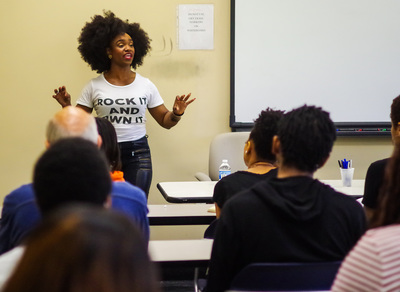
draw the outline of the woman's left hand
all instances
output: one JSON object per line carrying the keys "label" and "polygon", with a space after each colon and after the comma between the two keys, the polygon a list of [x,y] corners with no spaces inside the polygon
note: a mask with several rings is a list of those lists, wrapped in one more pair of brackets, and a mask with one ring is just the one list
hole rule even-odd
{"label": "woman's left hand", "polygon": [[173,107],[173,113],[178,116],[182,116],[185,111],[188,105],[192,103],[195,99],[196,98],[189,99],[191,95],[191,93],[190,93],[187,95],[176,96],[176,98]]}

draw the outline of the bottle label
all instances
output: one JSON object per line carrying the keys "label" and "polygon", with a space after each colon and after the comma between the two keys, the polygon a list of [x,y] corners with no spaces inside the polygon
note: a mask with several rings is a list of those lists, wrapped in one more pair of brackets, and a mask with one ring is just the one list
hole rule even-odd
{"label": "bottle label", "polygon": [[221,179],[226,176],[232,173],[231,172],[230,170],[226,170],[224,171],[219,171],[219,179]]}

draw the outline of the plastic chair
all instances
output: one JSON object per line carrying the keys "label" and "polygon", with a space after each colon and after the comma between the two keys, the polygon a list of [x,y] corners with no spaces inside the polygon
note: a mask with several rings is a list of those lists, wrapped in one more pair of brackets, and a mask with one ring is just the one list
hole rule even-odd
{"label": "plastic chair", "polygon": [[214,137],[210,144],[209,153],[209,157],[208,174],[201,172],[197,172],[195,175],[196,179],[200,181],[218,181],[219,177],[219,167],[222,162],[222,159],[227,159],[229,164],[231,167],[231,171],[234,172],[239,170],[243,170],[247,168],[243,160],[243,151],[245,143],[249,136],[249,132],[230,132],[219,134]]}
{"label": "plastic chair", "polygon": [[329,291],[332,285],[341,263],[340,261],[337,262],[296,263],[255,263],[247,266],[237,274],[231,284],[230,291]]}

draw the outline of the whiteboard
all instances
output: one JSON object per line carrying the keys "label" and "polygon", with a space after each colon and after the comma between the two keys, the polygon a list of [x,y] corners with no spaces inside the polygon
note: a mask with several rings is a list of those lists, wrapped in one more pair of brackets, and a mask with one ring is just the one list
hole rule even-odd
{"label": "whiteboard", "polygon": [[320,106],[331,114],[331,118],[335,123],[350,126],[361,124],[368,125],[389,124],[390,103],[400,92],[400,0],[232,0],[231,91],[231,127],[238,127],[242,124],[252,123],[262,109],[269,107],[286,111],[305,104]]}

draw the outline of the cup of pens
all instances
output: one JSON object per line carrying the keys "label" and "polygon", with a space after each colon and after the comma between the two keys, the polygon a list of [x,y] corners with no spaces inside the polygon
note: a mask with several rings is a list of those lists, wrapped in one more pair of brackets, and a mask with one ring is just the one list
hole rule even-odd
{"label": "cup of pens", "polygon": [[340,170],[342,182],[344,187],[351,187],[354,173],[354,169],[352,164],[352,160],[348,160],[344,159],[342,160],[338,160],[339,166],[340,166]]}

